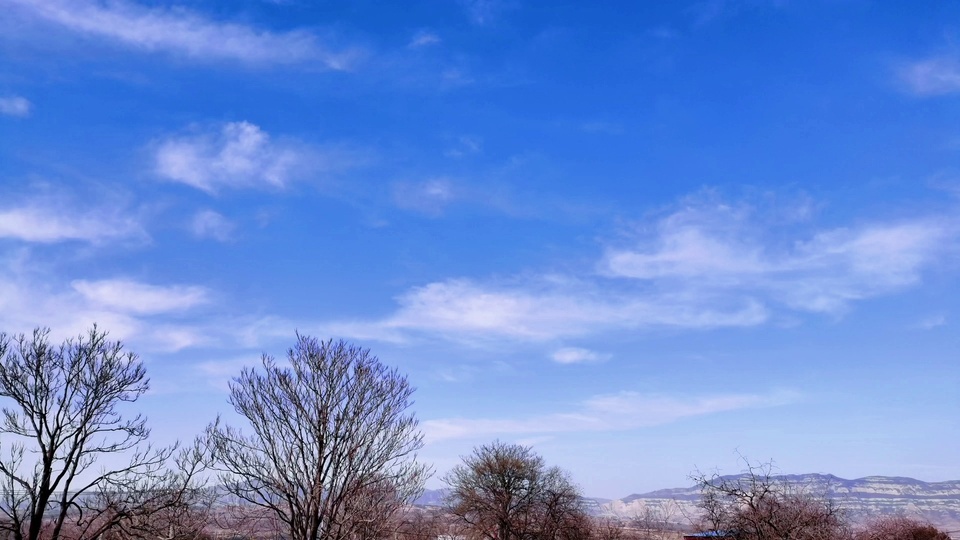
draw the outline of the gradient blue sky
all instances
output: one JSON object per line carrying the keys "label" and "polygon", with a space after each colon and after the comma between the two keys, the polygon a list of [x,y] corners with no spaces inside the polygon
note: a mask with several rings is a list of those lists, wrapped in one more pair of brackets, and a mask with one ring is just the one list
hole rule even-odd
{"label": "gradient blue sky", "polygon": [[0,0],[0,329],[10,333],[48,325],[58,337],[75,335],[96,321],[142,356],[153,379],[153,391],[137,405],[149,415],[158,442],[191,437],[226,408],[226,381],[265,352],[281,357],[299,332],[354,341],[405,372],[417,388],[415,408],[429,441],[421,456],[441,474],[474,446],[497,438],[533,445],[549,462],[567,468],[588,495],[612,497],[686,484],[693,469],[738,471],[737,452],[755,460],[774,459],[783,472],[827,472],[846,477],[898,474],[930,481],[960,478],[958,319],[960,315],[960,2],[785,1],[585,2],[506,0],[316,1]]}

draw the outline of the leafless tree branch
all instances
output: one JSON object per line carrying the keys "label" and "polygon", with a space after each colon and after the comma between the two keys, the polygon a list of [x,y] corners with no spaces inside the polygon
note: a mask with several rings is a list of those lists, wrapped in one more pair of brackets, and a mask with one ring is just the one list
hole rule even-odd
{"label": "leafless tree branch", "polygon": [[341,342],[325,341],[298,335],[296,345],[288,351],[289,367],[281,367],[271,356],[263,355],[261,370],[246,369],[231,384],[230,404],[249,422],[249,433],[223,424],[219,419],[208,427],[207,437],[212,467],[221,472],[220,481],[230,494],[240,500],[273,513],[294,540],[340,540],[382,529],[392,514],[420,493],[430,469],[416,461],[416,453],[424,443],[416,418],[409,411],[414,390],[398,372],[380,363],[370,352]]}

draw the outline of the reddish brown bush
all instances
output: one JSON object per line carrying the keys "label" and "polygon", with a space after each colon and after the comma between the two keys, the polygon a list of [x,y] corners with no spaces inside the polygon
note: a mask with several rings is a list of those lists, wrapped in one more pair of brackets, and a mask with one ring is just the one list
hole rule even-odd
{"label": "reddish brown bush", "polygon": [[855,533],[854,540],[951,540],[947,534],[928,523],[904,516],[891,516],[877,519]]}

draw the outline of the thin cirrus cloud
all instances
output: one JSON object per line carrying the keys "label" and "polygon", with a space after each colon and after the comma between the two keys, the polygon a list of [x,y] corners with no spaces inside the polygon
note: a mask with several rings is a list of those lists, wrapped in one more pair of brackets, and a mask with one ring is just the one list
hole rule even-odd
{"label": "thin cirrus cloud", "polygon": [[210,301],[208,291],[202,287],[191,285],[157,285],[126,278],[98,280],[75,280],[66,284],[47,276],[40,278],[28,253],[24,253],[19,260],[5,259],[0,276],[0,327],[11,332],[28,332],[34,328],[42,326],[51,328],[57,339],[73,337],[84,333],[95,323],[108,330],[112,339],[130,340],[137,350],[173,351],[211,342],[211,331],[196,324],[183,323],[181,319],[190,316],[192,311]]}
{"label": "thin cirrus cloud", "polygon": [[74,280],[71,285],[87,301],[97,306],[131,314],[146,315],[185,311],[208,302],[208,292],[204,287],[179,285],[163,286],[151,285],[128,279],[90,280]]}
{"label": "thin cirrus cloud", "polygon": [[216,211],[210,210],[201,210],[196,213],[191,221],[190,230],[197,238],[206,238],[224,242],[231,240],[235,227],[234,223]]}
{"label": "thin cirrus cloud", "polygon": [[461,6],[468,17],[475,25],[485,25],[490,23],[496,19],[500,12],[504,7],[500,0],[458,0]]}
{"label": "thin cirrus cloud", "polygon": [[[957,249],[957,224],[951,218],[937,215],[819,230],[811,226],[779,228],[749,206],[693,198],[659,219],[643,222],[623,245],[607,248],[594,268],[575,274],[518,278],[509,284],[471,279],[448,279],[416,287],[398,296],[395,312],[373,321],[336,321],[325,328],[340,335],[399,342],[424,337],[474,344],[504,339],[537,342],[594,336],[605,332],[662,328],[699,329],[758,326],[784,314],[806,313],[840,315],[858,301],[901,291],[921,284],[924,272],[937,266]],[[568,351],[552,358],[573,363],[591,357],[586,352]]]}
{"label": "thin cirrus cloud", "polygon": [[39,197],[19,204],[0,209],[0,238],[9,238],[32,243],[54,243],[66,241],[82,241],[92,243],[99,243],[124,239],[144,239],[146,234],[137,217],[131,215],[129,209],[116,204],[94,205],[90,204],[80,205],[84,210],[76,210],[77,206],[64,199],[55,197]]}
{"label": "thin cirrus cloud", "polygon": [[428,31],[419,31],[413,36],[408,45],[409,48],[420,48],[438,44],[442,41],[436,34]]}
{"label": "thin cirrus cloud", "polygon": [[436,178],[420,182],[401,182],[394,185],[393,190],[393,202],[400,208],[434,216],[440,215],[446,207],[457,200],[461,195],[452,181],[446,178]]}
{"label": "thin cirrus cloud", "polygon": [[231,122],[214,129],[166,138],[156,144],[155,157],[155,171],[158,176],[166,180],[185,184],[210,193],[215,193],[224,188],[263,188],[282,189],[317,163],[312,161],[315,157],[304,145],[290,141],[277,142],[258,126],[247,122]]}
{"label": "thin cirrus cloud", "polygon": [[919,218],[816,231],[805,236],[775,243],[768,237],[754,232],[763,225],[754,220],[750,211],[743,212],[724,204],[709,204],[678,211],[659,221],[653,234],[640,238],[632,247],[609,249],[600,265],[601,272],[608,276],[719,295],[749,295],[782,304],[792,309],[813,312],[836,313],[848,307],[851,302],[894,292],[919,283],[924,269],[938,261],[956,242],[956,225],[946,218],[938,217]]}
{"label": "thin cirrus cloud", "polygon": [[942,327],[947,325],[948,321],[946,316],[942,314],[936,314],[924,318],[914,324],[913,328],[924,330],[930,330]]}
{"label": "thin cirrus cloud", "polygon": [[960,58],[952,56],[938,56],[903,65],[899,70],[899,76],[908,91],[919,96],[935,96],[960,92]]}
{"label": "thin cirrus cloud", "polygon": [[553,352],[550,357],[555,363],[564,364],[591,363],[604,361],[609,359],[610,355],[596,352],[588,349],[576,347],[563,347]]}
{"label": "thin cirrus cloud", "polygon": [[621,431],[672,423],[687,418],[739,410],[782,406],[794,403],[801,397],[797,392],[786,390],[776,390],[761,394],[727,394],[677,397],[645,394],[627,391],[614,394],[594,396],[582,402],[573,411],[509,419],[488,419],[452,418],[427,420],[422,424],[428,443],[452,439],[476,438],[480,439],[503,435],[526,436],[568,432]]}
{"label": "thin cirrus cloud", "polygon": [[246,356],[242,356],[225,360],[211,360],[198,363],[194,366],[194,370],[206,381],[208,385],[221,391],[225,392],[229,391],[230,381],[245,368],[256,368],[261,362],[260,356],[256,354],[251,354]]}
{"label": "thin cirrus cloud", "polygon": [[303,31],[274,32],[241,24],[219,22],[182,8],[149,8],[130,1],[103,2],[94,0],[6,0],[6,4],[12,4],[27,16],[51,23],[74,33],[104,39],[141,50],[173,53],[200,60],[226,60],[252,64],[302,64],[334,70],[350,69],[360,54],[355,50],[335,51],[321,43],[314,34]]}
{"label": "thin cirrus cloud", "polygon": [[398,297],[399,308],[394,314],[379,321],[344,321],[325,324],[326,331],[358,338],[401,342],[417,337],[439,337],[463,343],[477,343],[501,339],[540,342],[563,338],[586,336],[612,330],[660,327],[703,328],[754,326],[767,320],[769,314],[760,303],[750,298],[713,303],[711,298],[698,298],[683,294],[628,295],[614,287],[604,290],[588,291],[591,285],[584,283],[553,283],[549,281],[504,287],[459,279],[453,279],[416,288]]}
{"label": "thin cirrus cloud", "polygon": [[3,97],[0,97],[0,114],[8,116],[24,118],[30,116],[32,109],[32,103],[28,100],[20,96],[7,96]]}

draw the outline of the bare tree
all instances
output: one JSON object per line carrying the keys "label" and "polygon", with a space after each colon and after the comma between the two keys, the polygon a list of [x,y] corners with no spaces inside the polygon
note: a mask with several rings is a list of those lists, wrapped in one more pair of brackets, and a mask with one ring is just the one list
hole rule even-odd
{"label": "bare tree", "polygon": [[474,536],[491,540],[543,539],[572,539],[589,536],[590,525],[582,506],[579,491],[563,471],[555,467],[547,468],[542,458],[526,446],[506,444],[496,441],[491,444],[478,447],[471,456],[463,457],[463,463],[453,468],[443,479],[452,488],[447,501],[448,511],[466,525]]}
{"label": "bare tree", "polygon": [[655,504],[644,505],[643,509],[631,518],[630,524],[634,538],[641,540],[665,540],[676,537],[677,529],[677,515],[680,511],[675,502],[662,502]]}
{"label": "bare tree", "polygon": [[435,508],[426,509],[414,507],[409,507],[397,515],[395,528],[397,540],[435,540],[449,531],[448,523],[449,519],[442,512]]}
{"label": "bare tree", "polygon": [[581,494],[566,472],[556,467],[550,467],[544,476],[540,503],[534,511],[536,537],[541,540],[579,540],[589,538],[592,531],[590,519],[583,507]]}
{"label": "bare tree", "polygon": [[842,511],[826,495],[826,489],[794,484],[772,475],[773,463],[754,465],[745,460],[747,467],[743,474],[735,476],[706,475],[698,472],[693,478],[701,488],[702,498],[700,504],[703,514],[702,527],[710,530],[721,531],[740,540],[832,540],[848,537],[848,530]]}
{"label": "bare tree", "polygon": [[613,517],[601,517],[593,519],[593,532],[592,537],[598,540],[623,540],[630,538],[627,533],[625,525],[620,519]]}
{"label": "bare tree", "polygon": [[279,520],[275,513],[261,506],[257,506],[238,501],[230,496],[222,496],[211,517],[210,525],[214,538],[243,539],[282,539],[286,533],[286,527]]}
{"label": "bare tree", "polygon": [[246,369],[231,383],[230,404],[249,422],[250,432],[222,425],[219,419],[206,430],[212,468],[221,472],[220,481],[227,492],[240,500],[267,510],[282,524],[291,540],[341,540],[382,530],[393,513],[420,494],[430,468],[416,462],[416,453],[423,445],[416,418],[409,411],[413,389],[396,370],[385,366],[367,350],[336,341],[320,342],[313,338],[298,335],[296,345],[288,351],[289,367],[282,367],[268,354],[262,357],[262,370]]}
{"label": "bare tree", "polygon": [[[116,526],[100,537],[104,540],[194,540],[207,538],[207,531],[213,520],[213,509],[218,499],[214,489],[208,487],[205,480],[199,479],[205,457],[201,441],[196,441],[193,446],[182,450],[172,460],[173,464],[160,475],[142,477],[130,480],[123,490],[102,490],[90,499],[89,505],[116,522]],[[80,540],[89,535],[65,535],[65,539]]]}
{"label": "bare tree", "polygon": [[950,536],[945,532],[938,529],[929,523],[901,515],[894,515],[875,519],[859,530],[853,536],[854,540],[950,540]]}
{"label": "bare tree", "polygon": [[[179,505],[181,500],[172,496],[182,490],[157,492],[158,481],[172,488],[174,478],[163,469],[174,448],[153,449],[147,442],[149,433],[144,416],[125,417],[119,407],[135,401],[147,391],[149,383],[143,365],[133,352],[124,352],[122,342],[107,340],[107,334],[94,326],[88,333],[55,346],[49,343],[49,329],[36,329],[30,338],[22,334],[11,339],[0,333],[0,398],[6,398],[0,432],[3,437],[0,454],[0,529],[16,540],[58,539],[62,536],[82,540],[96,538],[127,520]],[[191,478],[176,477],[189,483]]]}

